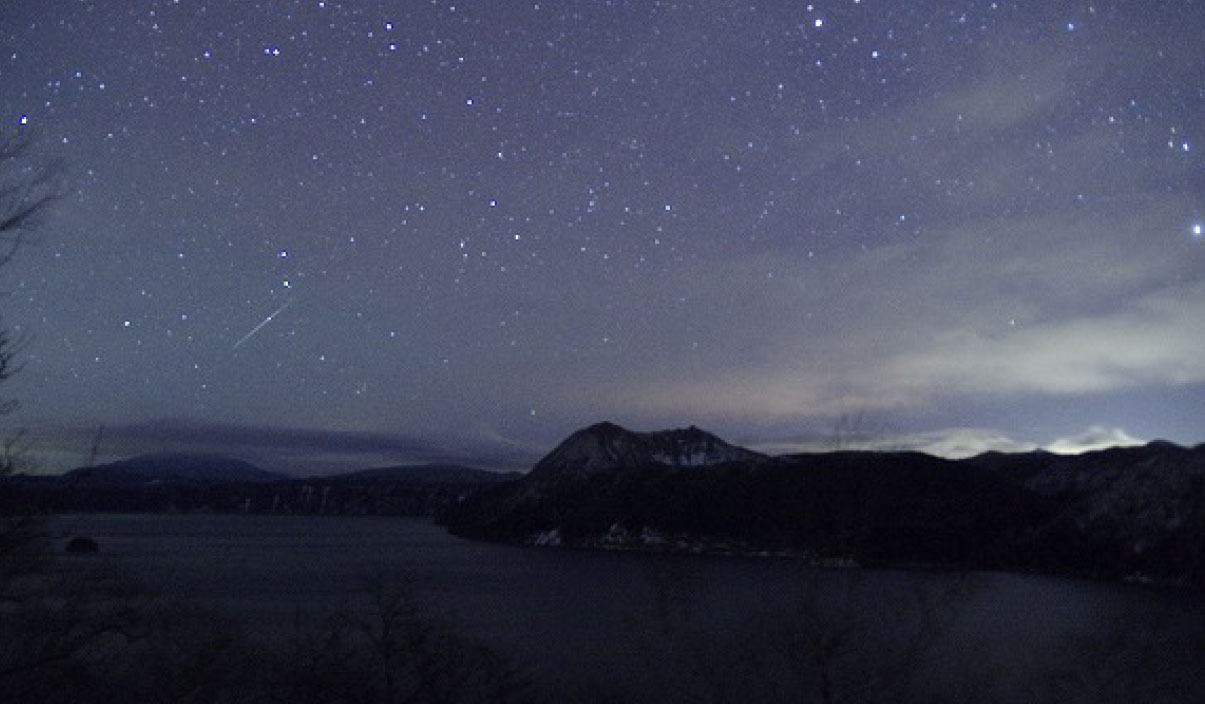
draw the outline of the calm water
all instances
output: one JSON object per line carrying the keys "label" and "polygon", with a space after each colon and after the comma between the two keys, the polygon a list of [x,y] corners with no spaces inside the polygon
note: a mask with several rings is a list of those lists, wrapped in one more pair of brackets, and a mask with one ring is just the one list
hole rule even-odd
{"label": "calm water", "polygon": [[342,517],[85,515],[60,517],[52,528],[59,535],[85,534],[101,542],[100,555],[62,557],[62,570],[116,569],[136,576],[152,591],[207,613],[268,647],[290,636],[298,620],[344,610],[364,610],[375,581],[406,587],[425,608],[534,673],[541,685],[554,692],[609,691],[621,700],[676,695],[684,699],[797,698],[795,694],[824,686],[847,692],[868,687],[890,701],[893,688],[982,701],[1126,701],[1138,697],[1163,701],[1205,702],[1205,688],[1197,674],[1205,665],[1205,600],[1195,595],[1156,589],[1027,576],[813,568],[788,560],[656,555],[512,547],[461,540],[422,520]]}

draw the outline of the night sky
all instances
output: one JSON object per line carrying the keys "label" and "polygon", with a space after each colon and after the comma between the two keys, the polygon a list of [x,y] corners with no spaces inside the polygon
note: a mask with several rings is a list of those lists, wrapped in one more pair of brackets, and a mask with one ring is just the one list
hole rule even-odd
{"label": "night sky", "polygon": [[105,426],[102,457],[159,449],[217,450],[293,472],[435,460],[522,467],[576,428],[605,419],[647,430],[696,424],[751,447],[785,448],[846,434],[947,453],[1164,439],[1205,441],[1205,4],[1191,0],[1129,3],[840,0],[796,2],[246,0],[6,0],[0,8],[0,126],[35,140],[20,167],[60,167],[66,191],[1,276],[3,324],[28,337],[24,369],[4,390],[24,404],[4,424],[28,429],[35,453],[51,469],[83,462],[95,429]]}

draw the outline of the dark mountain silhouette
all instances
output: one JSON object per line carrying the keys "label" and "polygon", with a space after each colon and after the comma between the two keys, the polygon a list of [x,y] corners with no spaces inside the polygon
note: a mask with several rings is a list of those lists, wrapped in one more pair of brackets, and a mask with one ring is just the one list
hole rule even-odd
{"label": "dark mountain silhouette", "polygon": [[698,428],[640,433],[607,422],[575,432],[521,477],[447,465],[383,467],[334,477],[291,479],[224,456],[162,453],[76,470],[59,477],[0,477],[0,507],[30,511],[195,511],[343,515],[434,515],[458,535],[483,539],[607,548],[785,554],[822,562],[869,565],[924,565],[966,569],[1000,569],[1155,581],[1205,587],[1205,445],[1187,448],[1163,441],[1072,456],[1038,452],[1012,454],[988,453],[958,462],[910,452],[841,452],[770,457],[730,444]]}
{"label": "dark mountain silhouette", "polygon": [[66,474],[67,481],[82,485],[107,484],[133,484],[162,481],[211,483],[222,482],[249,482],[253,483],[277,481],[285,479],[284,475],[266,471],[244,461],[219,455],[174,453],[166,452],[141,455],[121,461],[75,469]]}
{"label": "dark mountain silhouette", "polygon": [[759,463],[768,460],[765,456],[727,443],[715,436],[693,426],[689,428],[647,433],[634,432],[605,421],[575,432],[533,467],[528,481],[543,482],[585,478],[594,474],[628,470],[657,465],[673,467],[704,467],[731,462]]}
{"label": "dark mountain silhouette", "polygon": [[258,469],[249,463],[221,456],[159,453],[102,465],[80,468],[56,477],[17,476],[0,479],[0,509],[24,513],[75,512],[203,512],[346,515],[386,515],[431,516],[485,486],[511,481],[516,477],[468,467],[437,465],[380,468],[331,477],[294,478]]}
{"label": "dark mountain silhouette", "polygon": [[1205,586],[1205,446],[1191,450],[1162,442],[1070,456],[1038,452],[1011,455],[991,453],[958,462],[917,453],[845,452],[768,457],[734,446],[696,428],[656,433],[633,433],[608,422],[575,432],[519,481],[486,489],[450,507],[441,519],[457,534],[485,539],[591,547],[792,554],[823,562],[871,565],[926,565],[956,568],[1037,571],[1108,578],[1136,578]]}
{"label": "dark mountain silhouette", "polygon": [[1055,501],[1060,507],[1058,523],[1075,529],[1097,551],[1099,560],[1117,574],[1186,582],[1205,587],[1205,444],[1190,449],[1159,439],[1144,446],[1106,449],[1073,456],[1038,453],[999,456],[984,455],[965,461],[968,465],[988,468],[1035,493]]}

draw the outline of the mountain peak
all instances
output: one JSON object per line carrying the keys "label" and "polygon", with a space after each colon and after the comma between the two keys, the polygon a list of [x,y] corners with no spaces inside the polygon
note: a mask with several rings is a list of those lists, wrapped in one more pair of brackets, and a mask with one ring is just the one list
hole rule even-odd
{"label": "mountain peak", "polygon": [[575,432],[534,466],[529,476],[537,480],[566,477],[580,478],[598,473],[658,465],[670,467],[702,467],[736,461],[764,461],[766,457],[758,453],[729,444],[718,437],[693,425],[687,428],[650,432],[635,432],[611,422],[600,422]]}
{"label": "mountain peak", "polygon": [[612,437],[627,434],[633,434],[629,430],[611,421],[602,421],[586,427],[575,432],[570,437],[580,435],[601,436]]}

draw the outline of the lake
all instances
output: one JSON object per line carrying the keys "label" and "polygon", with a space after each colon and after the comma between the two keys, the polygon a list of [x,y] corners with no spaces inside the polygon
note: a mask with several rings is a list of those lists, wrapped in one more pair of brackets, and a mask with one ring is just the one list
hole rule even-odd
{"label": "lake", "polygon": [[65,572],[115,571],[131,575],[161,598],[197,611],[265,648],[279,647],[297,632],[297,623],[335,613],[363,613],[374,588],[404,589],[428,612],[527,670],[548,698],[598,701],[859,701],[945,698],[980,701],[1205,701],[1205,600],[1201,595],[1166,589],[1022,575],[814,567],[790,559],[646,554],[521,547],[466,541],[420,519],[204,515],[96,515],[58,516],[50,526],[55,536],[88,535],[100,541],[96,555],[61,555],[54,564]]}

